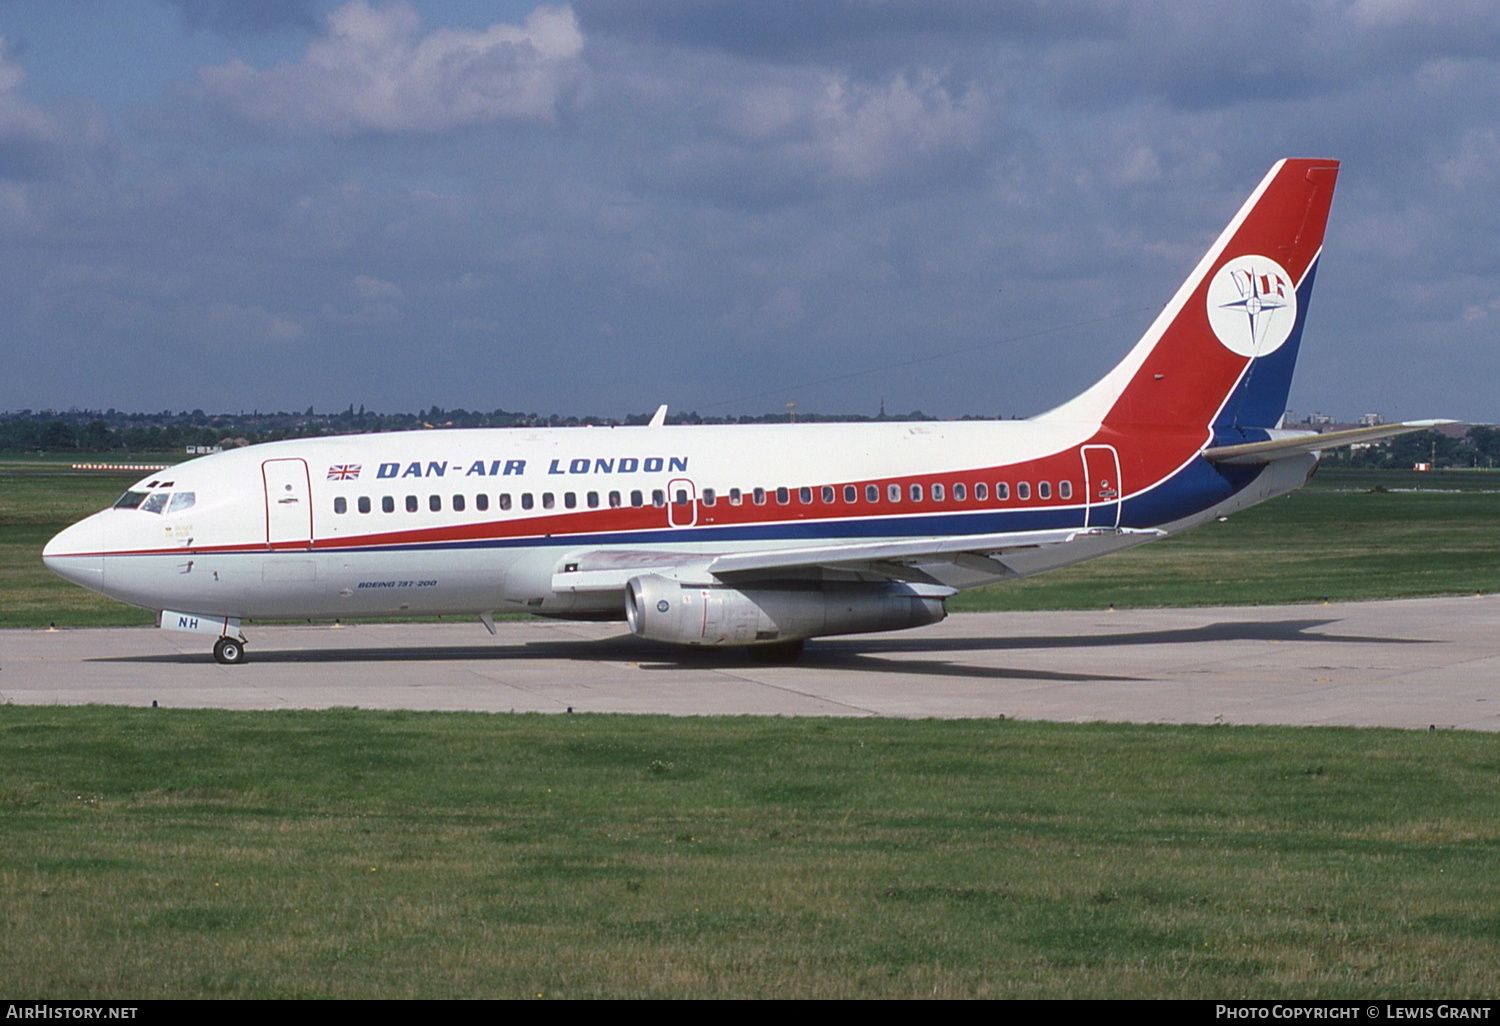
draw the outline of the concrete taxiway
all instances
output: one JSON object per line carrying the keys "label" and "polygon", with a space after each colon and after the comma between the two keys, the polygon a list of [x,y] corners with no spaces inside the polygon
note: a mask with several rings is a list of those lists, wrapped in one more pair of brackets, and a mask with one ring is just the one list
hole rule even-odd
{"label": "concrete taxiway", "polygon": [[909,632],[814,641],[794,666],[762,666],[737,653],[676,649],[638,641],[621,624],[501,623],[494,639],[476,623],[247,627],[249,661],[233,667],[213,663],[208,638],[147,628],[0,631],[0,702],[23,704],[102,704],[251,709],[350,707],[389,709],[819,716],[990,717],[1083,721],[1383,726],[1500,731],[1500,595],[1303,606],[952,615],[941,624]]}

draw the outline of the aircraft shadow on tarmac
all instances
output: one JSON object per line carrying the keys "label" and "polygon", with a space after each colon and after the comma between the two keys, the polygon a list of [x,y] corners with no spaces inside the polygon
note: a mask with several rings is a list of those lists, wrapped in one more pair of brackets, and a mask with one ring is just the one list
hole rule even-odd
{"label": "aircraft shadow on tarmac", "polygon": [[[1346,644],[1428,644],[1428,640],[1308,632],[1338,621],[1329,618],[1274,621],[1219,622],[1199,627],[1092,635],[969,637],[873,637],[818,641],[808,645],[796,668],[986,678],[1005,678],[1073,682],[1141,679],[1117,674],[1102,675],[973,665],[941,659],[881,658],[888,655],[932,655],[1033,650],[1055,650],[1242,641],[1303,642]],[[629,662],[653,671],[754,668],[772,669],[736,649],[683,648],[645,641],[624,633],[613,638],[535,641],[517,645],[486,645],[274,650],[252,651],[250,665],[488,661],[549,659],[561,662]],[[176,652],[142,656],[99,657],[94,662],[199,664],[211,658],[206,654]]]}

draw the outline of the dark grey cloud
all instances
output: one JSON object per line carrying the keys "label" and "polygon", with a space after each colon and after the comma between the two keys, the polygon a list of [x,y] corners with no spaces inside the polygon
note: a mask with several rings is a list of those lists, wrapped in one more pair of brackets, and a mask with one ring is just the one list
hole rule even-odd
{"label": "dark grey cloud", "polygon": [[920,4],[883,2],[879,0],[760,0],[752,4],[728,4],[711,0],[579,0],[574,6],[586,31],[623,34],[694,47],[707,47],[766,61],[838,60],[873,43],[910,53],[914,40],[936,40],[967,45],[999,39],[1030,40],[1099,34],[1121,20],[1119,5],[1103,0],[1058,3],[1045,0],[932,0]]}
{"label": "dark grey cloud", "polygon": [[317,0],[162,0],[176,10],[184,27],[190,31],[209,31],[229,36],[273,34],[290,30],[314,31],[321,23],[321,14]]}
{"label": "dark grey cloud", "polygon": [[1473,59],[1491,60],[1500,49],[1500,9],[1489,3],[1424,4],[1402,0],[1308,3],[1303,0],[1273,0],[1252,4],[1186,4],[1155,0],[1126,5],[1094,38],[1051,40],[1046,71],[1063,103],[1106,108],[1151,97],[1183,110],[1204,110],[1262,102],[1295,100],[1359,87],[1369,79],[1409,77],[1433,62]]}

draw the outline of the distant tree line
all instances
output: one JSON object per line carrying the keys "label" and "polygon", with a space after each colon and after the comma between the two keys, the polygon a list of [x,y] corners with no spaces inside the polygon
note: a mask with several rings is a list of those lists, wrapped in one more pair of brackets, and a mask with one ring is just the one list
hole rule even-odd
{"label": "distant tree line", "polygon": [[1388,469],[1410,469],[1418,463],[1430,463],[1436,468],[1500,468],[1500,427],[1477,425],[1469,428],[1463,436],[1455,438],[1435,430],[1413,433],[1365,448],[1331,450],[1324,455],[1325,465],[1359,468]]}
{"label": "distant tree line", "polygon": [[[554,427],[596,425],[642,425],[650,422],[650,412],[622,418],[546,415],[498,410],[487,412],[432,407],[413,413],[374,413],[352,405],[346,410],[333,413],[261,411],[209,414],[198,408],[190,412],[129,413],[116,410],[21,411],[0,413],[0,452],[179,452],[190,446],[235,446],[302,437],[439,428],[478,427]],[[713,417],[692,412],[669,414],[669,424],[785,423],[788,413],[733,417]],[[907,414],[878,416],[798,414],[798,422],[911,421],[936,419],[917,411]]]}

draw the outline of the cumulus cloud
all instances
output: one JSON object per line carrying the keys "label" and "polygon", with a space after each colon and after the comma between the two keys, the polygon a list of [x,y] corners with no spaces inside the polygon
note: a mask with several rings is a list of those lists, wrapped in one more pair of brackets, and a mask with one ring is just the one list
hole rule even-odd
{"label": "cumulus cloud", "polygon": [[974,87],[955,99],[932,72],[924,72],[913,80],[902,74],[882,86],[855,85],[837,78],[828,83],[820,103],[813,107],[817,146],[824,151],[823,159],[837,176],[865,178],[880,174],[903,162],[947,150],[969,148],[979,140],[988,117],[988,106],[982,94]]}
{"label": "cumulus cloud", "polygon": [[885,183],[939,167],[978,151],[992,127],[990,100],[976,84],[955,90],[929,69],[897,73],[879,81],[863,81],[833,70],[747,68],[700,90],[695,103],[685,109],[699,123],[656,169],[676,184],[728,196],[764,198],[797,195],[828,186]]}
{"label": "cumulus cloud", "polygon": [[583,38],[571,8],[541,6],[532,11],[521,25],[498,22],[481,31],[439,29],[424,34],[419,14],[404,2],[376,8],[364,0],[352,0],[330,14],[324,34],[310,46],[300,62],[259,70],[238,59],[198,71],[206,91],[248,121],[287,133],[436,132],[460,126],[511,120],[549,123],[581,83]]}

